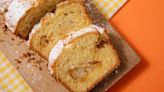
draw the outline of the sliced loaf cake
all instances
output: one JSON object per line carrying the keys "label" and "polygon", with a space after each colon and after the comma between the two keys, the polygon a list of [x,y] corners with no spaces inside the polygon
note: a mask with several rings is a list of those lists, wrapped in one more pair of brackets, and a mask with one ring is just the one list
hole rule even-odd
{"label": "sliced loaf cake", "polygon": [[58,3],[63,0],[13,0],[10,4],[7,10],[7,13],[5,15],[6,25],[7,25],[9,29],[17,35],[25,39],[27,39],[29,34],[29,33],[36,22],[37,23],[46,13],[55,9],[57,3]]}
{"label": "sliced loaf cake", "polygon": [[92,20],[87,12],[87,11],[84,4],[83,0],[70,0],[62,2],[57,6],[55,13],[48,13],[41,21],[36,27],[35,26],[31,35],[30,34],[29,45],[30,49],[31,49],[37,52],[42,56],[47,59],[49,59],[48,58],[50,51],[54,45],[55,45],[57,41],[66,37],[68,36],[66,34],[72,31],[76,31],[80,29],[89,26],[91,23],[92,25]]}
{"label": "sliced loaf cake", "polygon": [[72,92],[87,92],[90,90],[103,79],[103,78],[114,70],[118,67],[120,63],[119,58],[115,50],[111,44],[108,37],[104,31],[100,29],[98,29],[94,26],[93,25],[86,28],[84,28],[78,31],[69,33],[69,36],[62,40],[59,40],[57,43],[53,48],[50,53],[49,60],[49,69],[51,70],[51,74],[55,77],[56,80],[60,82],[68,88]]}
{"label": "sliced loaf cake", "polygon": [[84,0],[69,0],[63,2],[58,5],[55,13],[48,13],[45,17],[41,19],[40,23],[35,25],[29,37],[28,44],[30,49],[34,50],[43,57],[48,60],[49,60],[48,64],[48,68],[56,80],[60,82],[65,86],[72,92],[87,92],[93,88],[97,84],[107,75],[111,73],[115,69],[119,66],[120,62],[119,58],[115,50],[109,40],[109,38],[105,29],[95,24],[99,23],[98,18],[96,21],[92,19],[100,17],[88,14],[91,12],[95,13],[90,6],[86,7]]}

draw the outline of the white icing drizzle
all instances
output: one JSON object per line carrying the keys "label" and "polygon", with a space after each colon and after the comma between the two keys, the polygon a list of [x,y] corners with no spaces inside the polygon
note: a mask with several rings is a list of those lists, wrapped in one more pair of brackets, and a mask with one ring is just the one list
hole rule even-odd
{"label": "white icing drizzle", "polygon": [[72,32],[68,33],[68,37],[66,39],[60,40],[59,40],[51,50],[49,55],[49,59],[48,68],[49,69],[51,74],[53,73],[53,71],[52,67],[56,60],[60,55],[62,52],[64,47],[71,41],[82,35],[86,33],[93,32],[97,32],[97,31],[101,34],[105,33],[104,32],[104,29],[101,27],[95,25],[91,25],[87,27],[74,32]]}
{"label": "white icing drizzle", "polygon": [[15,32],[15,27],[16,29],[17,24],[22,17],[23,17],[27,10],[28,11],[33,5],[34,7],[34,5],[36,1],[34,0],[13,0],[10,4],[8,8],[8,10],[6,14],[5,15],[5,21],[6,19],[5,23],[12,32]]}
{"label": "white icing drizzle", "polygon": [[0,0],[0,12],[3,12],[1,13],[5,12],[8,6],[12,1],[13,0]]}

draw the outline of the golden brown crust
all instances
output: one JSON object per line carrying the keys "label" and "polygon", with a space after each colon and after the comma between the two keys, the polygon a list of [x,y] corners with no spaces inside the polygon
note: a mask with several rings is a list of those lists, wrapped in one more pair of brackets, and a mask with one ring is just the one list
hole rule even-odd
{"label": "golden brown crust", "polygon": [[[15,30],[14,34],[19,36],[24,39],[27,39],[28,37],[28,36],[23,34],[19,34],[19,30],[20,26],[19,28],[20,25],[17,25]],[[25,20],[23,19],[25,18],[27,13],[31,12],[33,9],[34,8],[32,8],[28,10],[26,14],[23,15],[20,19],[17,24],[19,24],[23,21],[21,20]]]}
{"label": "golden brown crust", "polygon": [[87,0],[66,0],[68,1],[64,1],[58,4],[57,7],[58,8],[64,6],[62,5],[67,5],[69,2],[69,4],[72,3],[79,3],[84,6],[85,10],[84,8],[84,11],[86,14],[88,21],[89,19],[91,23],[89,24],[94,24],[93,20],[94,22],[94,18],[92,17],[92,13],[89,12],[87,6],[85,5],[86,1]]}
{"label": "golden brown crust", "polygon": [[65,1],[64,1],[58,4],[57,7],[58,9],[58,7],[62,7],[63,5],[67,5],[69,2],[69,4],[72,3],[77,3],[82,2],[80,3],[84,4],[84,0],[67,0]]}

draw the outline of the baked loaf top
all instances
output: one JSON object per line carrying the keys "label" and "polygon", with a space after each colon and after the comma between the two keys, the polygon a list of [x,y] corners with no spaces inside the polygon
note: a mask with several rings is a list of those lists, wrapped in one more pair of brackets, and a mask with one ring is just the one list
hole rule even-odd
{"label": "baked loaf top", "polygon": [[[109,41],[109,39],[105,32],[103,30],[102,32],[90,26],[91,27],[88,27],[73,33],[71,32],[69,37],[63,40],[58,41],[58,43],[54,46],[54,50],[52,49],[49,61],[51,72],[51,73],[55,78],[56,80],[60,82],[73,92],[86,92],[93,88],[94,86],[100,82],[103,78],[114,70],[118,67],[120,63],[119,58],[115,50]],[[54,56],[53,60],[52,57],[53,55],[55,55]],[[51,54],[54,53],[56,53],[55,54]]]}
{"label": "baked loaf top", "polygon": [[55,9],[57,3],[61,1],[62,0],[47,0],[49,1],[45,0],[13,0],[9,6],[7,10],[7,14],[6,12],[5,17],[6,22],[5,22],[9,29],[17,35],[18,35],[23,38],[26,39],[28,38],[29,33],[34,25],[35,24],[49,11],[51,11]]}
{"label": "baked loaf top", "polygon": [[73,0],[69,1],[66,1],[62,2],[57,6],[56,11],[55,13],[49,13],[43,18],[42,19],[38,25],[40,25],[36,28],[35,26],[34,29],[31,36],[30,35],[29,44],[30,49],[31,49],[37,52],[42,56],[47,59],[49,59],[48,58],[50,51],[56,43],[57,41],[66,37],[67,37],[67,33],[71,32],[72,31],[76,31],[80,29],[89,26],[91,23],[92,25],[92,20],[88,14],[87,10],[86,9],[83,1],[79,0]]}

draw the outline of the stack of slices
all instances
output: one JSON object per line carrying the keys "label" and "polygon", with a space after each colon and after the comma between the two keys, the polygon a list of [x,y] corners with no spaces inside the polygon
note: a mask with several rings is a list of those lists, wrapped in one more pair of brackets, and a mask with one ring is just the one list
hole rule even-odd
{"label": "stack of slices", "polygon": [[[85,5],[85,1],[81,0],[69,0],[59,3],[59,2],[63,0],[49,0],[46,2],[48,0],[15,0],[9,5],[8,10],[5,16],[7,25],[10,29],[13,32],[17,35],[23,38],[28,40],[27,45],[28,43],[29,48],[35,51],[43,57],[48,60],[48,68],[55,79],[60,82],[65,86],[71,91],[76,92],[85,92],[90,90],[97,84],[106,76],[109,74],[119,66],[120,62],[119,58],[116,51],[110,42],[108,35],[106,31],[103,27],[98,26],[93,23],[93,19],[88,11],[88,6]],[[48,11],[52,11],[55,7],[58,2],[57,8],[56,8],[55,12],[47,13]],[[39,20],[41,21],[36,24]],[[44,14],[45,16],[41,18]]]}

